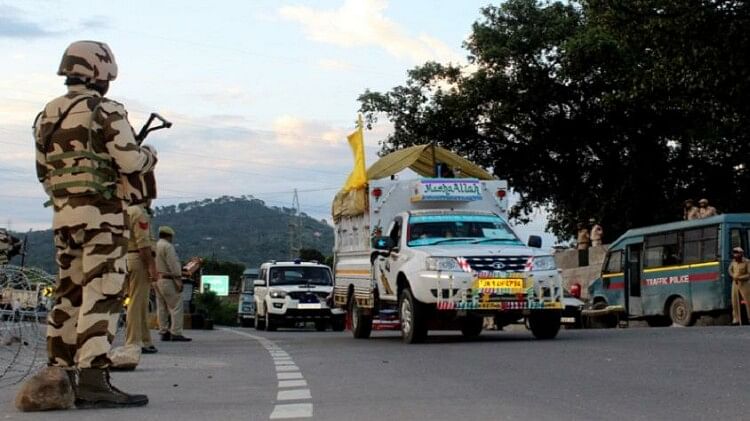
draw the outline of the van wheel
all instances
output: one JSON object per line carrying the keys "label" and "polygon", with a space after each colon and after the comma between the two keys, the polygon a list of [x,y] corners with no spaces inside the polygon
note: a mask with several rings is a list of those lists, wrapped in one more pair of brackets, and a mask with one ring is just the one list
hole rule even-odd
{"label": "van wheel", "polygon": [[536,311],[529,315],[528,320],[529,327],[535,338],[544,340],[547,339],[552,339],[556,337],[560,329],[561,323],[561,311],[555,311],[546,310],[542,311]]}
{"label": "van wheel", "polygon": [[352,333],[354,338],[359,339],[366,339],[370,337],[372,329],[372,315],[364,315],[358,306],[354,297],[352,297],[351,312]]}
{"label": "van wheel", "polygon": [[402,340],[404,343],[411,344],[424,342],[428,331],[426,321],[424,306],[414,298],[409,288],[403,290],[399,304],[399,311],[401,326]]}
{"label": "van wheel", "polygon": [[669,309],[669,316],[672,322],[682,326],[693,326],[695,319],[689,304],[686,300],[681,297],[676,297],[671,301]]}

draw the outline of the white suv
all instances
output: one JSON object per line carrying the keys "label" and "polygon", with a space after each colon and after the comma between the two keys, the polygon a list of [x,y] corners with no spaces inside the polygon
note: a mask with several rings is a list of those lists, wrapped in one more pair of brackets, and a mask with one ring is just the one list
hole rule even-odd
{"label": "white suv", "polygon": [[272,331],[281,326],[292,326],[301,322],[314,321],[316,330],[323,331],[330,325],[333,331],[343,331],[345,326],[345,312],[337,308],[332,308],[329,301],[333,287],[333,278],[329,267],[315,262],[303,262],[298,260],[286,262],[268,262],[261,265],[259,279],[254,282],[256,308],[255,329]]}

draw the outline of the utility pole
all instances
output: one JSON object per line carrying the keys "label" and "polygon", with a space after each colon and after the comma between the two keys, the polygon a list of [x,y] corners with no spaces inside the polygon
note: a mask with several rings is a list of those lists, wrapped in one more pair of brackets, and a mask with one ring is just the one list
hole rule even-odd
{"label": "utility pole", "polygon": [[293,211],[293,215],[290,217],[288,225],[288,235],[290,259],[294,260],[299,257],[300,250],[302,246],[302,220],[300,214],[300,204],[297,189],[295,189],[294,192],[292,207]]}

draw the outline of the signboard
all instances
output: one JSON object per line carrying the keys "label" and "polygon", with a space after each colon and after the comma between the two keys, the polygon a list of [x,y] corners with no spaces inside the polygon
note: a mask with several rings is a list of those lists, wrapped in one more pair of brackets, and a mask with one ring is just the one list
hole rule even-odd
{"label": "signboard", "polygon": [[481,182],[477,179],[425,179],[420,181],[415,185],[412,201],[477,201],[482,199],[481,188]]}
{"label": "signboard", "polygon": [[201,294],[208,290],[213,291],[219,296],[227,296],[229,292],[229,275],[202,275],[201,278]]}

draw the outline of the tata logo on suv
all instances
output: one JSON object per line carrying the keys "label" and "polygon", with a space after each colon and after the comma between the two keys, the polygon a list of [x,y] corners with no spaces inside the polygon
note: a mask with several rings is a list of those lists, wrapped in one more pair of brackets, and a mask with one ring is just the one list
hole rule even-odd
{"label": "tata logo on suv", "polygon": [[499,270],[503,269],[505,266],[506,265],[501,262],[495,262],[491,265],[492,267],[493,268]]}

